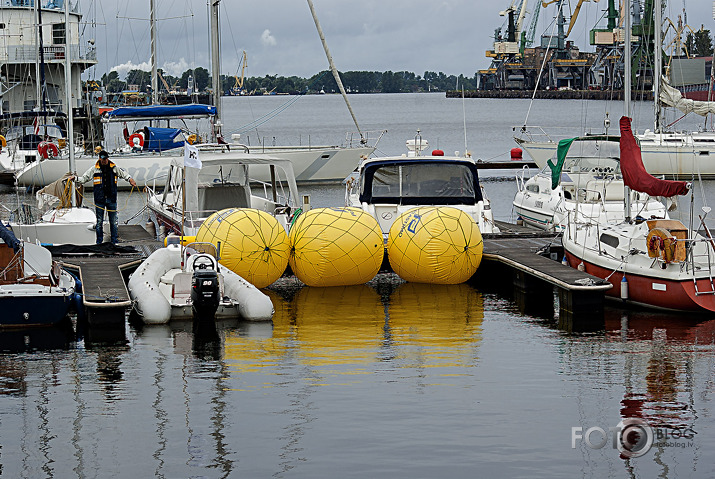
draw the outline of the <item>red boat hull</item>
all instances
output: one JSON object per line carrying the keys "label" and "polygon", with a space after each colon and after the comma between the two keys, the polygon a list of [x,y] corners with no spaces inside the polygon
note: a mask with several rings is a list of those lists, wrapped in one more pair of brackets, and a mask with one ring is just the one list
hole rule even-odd
{"label": "red boat hull", "polygon": [[[715,312],[715,294],[704,294],[696,295],[694,282],[692,278],[676,281],[631,274],[627,273],[626,278],[628,285],[628,297],[626,301],[655,308],[679,311],[708,311]],[[617,272],[612,275],[613,271],[584,261],[585,271],[590,274],[608,281],[614,286],[605,293],[609,296],[621,299],[621,285],[623,273]],[[712,291],[713,287],[708,279],[698,279],[698,291]],[[576,267],[582,261],[566,251],[567,260],[572,267]]]}

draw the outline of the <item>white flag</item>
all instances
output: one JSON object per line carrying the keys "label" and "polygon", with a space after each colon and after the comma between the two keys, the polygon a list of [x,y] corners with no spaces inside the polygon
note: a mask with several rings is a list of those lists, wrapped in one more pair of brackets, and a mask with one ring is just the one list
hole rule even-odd
{"label": "white flag", "polygon": [[185,142],[184,148],[185,152],[184,159],[184,166],[192,168],[202,169],[202,164],[199,158],[199,153],[197,148]]}

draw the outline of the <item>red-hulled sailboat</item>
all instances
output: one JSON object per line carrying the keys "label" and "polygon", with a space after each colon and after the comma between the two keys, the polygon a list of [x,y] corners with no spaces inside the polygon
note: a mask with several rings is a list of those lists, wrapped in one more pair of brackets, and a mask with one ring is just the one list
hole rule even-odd
{"label": "red-hulled sailboat", "polygon": [[[691,227],[686,227],[680,220],[666,219],[641,219],[627,220],[619,224],[580,223],[572,222],[564,233],[563,243],[567,260],[572,267],[584,267],[586,272],[609,281],[614,287],[608,293],[630,303],[663,309],[686,311],[715,311],[715,242],[705,224],[704,214],[699,216],[706,235],[702,236]],[[624,116],[620,121],[621,135],[620,144],[621,156],[620,160],[624,183],[634,190],[654,196],[670,197],[687,194],[689,189],[685,182],[660,180],[648,174],[642,164],[640,150],[631,130],[631,119]],[[703,208],[705,215],[709,208]]]}

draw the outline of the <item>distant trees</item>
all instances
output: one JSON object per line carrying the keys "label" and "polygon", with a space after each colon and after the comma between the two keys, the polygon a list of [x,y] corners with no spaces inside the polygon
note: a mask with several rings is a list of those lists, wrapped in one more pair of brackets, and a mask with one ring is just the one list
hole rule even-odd
{"label": "distant trees", "polygon": [[[467,90],[476,88],[476,74],[472,77],[448,75],[442,72],[425,71],[422,76],[406,71],[387,71],[383,72],[371,71],[349,71],[338,73],[347,92],[352,93],[389,93],[443,91],[463,88]],[[270,92],[291,94],[324,92],[333,93],[340,91],[331,72],[326,70],[314,75],[307,79],[295,76],[286,77],[274,75],[266,75],[262,77],[244,77],[243,87],[246,93],[260,94]],[[140,91],[151,92],[151,73],[136,69],[128,72],[123,82],[115,70],[103,75],[101,80],[108,92],[120,92],[126,89],[128,85],[137,85]],[[211,78],[208,70],[202,67],[187,70],[179,77],[174,77],[158,70],[171,89],[175,86],[183,89],[187,89],[189,76],[193,77],[195,91],[202,92],[211,86]],[[220,82],[222,93],[231,94],[236,82],[236,76],[221,75]],[[165,90],[164,82],[158,81],[159,89]]]}
{"label": "distant trees", "polygon": [[711,31],[701,26],[701,29],[694,33],[688,33],[686,37],[685,43],[687,51],[690,56],[711,56],[713,53],[713,44],[710,32]]}

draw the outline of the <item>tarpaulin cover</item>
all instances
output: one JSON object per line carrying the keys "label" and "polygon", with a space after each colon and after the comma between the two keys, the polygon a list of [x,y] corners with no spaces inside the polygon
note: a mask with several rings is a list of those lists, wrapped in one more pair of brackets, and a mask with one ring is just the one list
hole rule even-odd
{"label": "tarpaulin cover", "polygon": [[117,108],[106,113],[106,119],[134,118],[141,117],[148,119],[189,116],[215,116],[217,109],[213,106],[202,104],[188,104],[186,105],[154,105],[135,107],[125,107]]}

